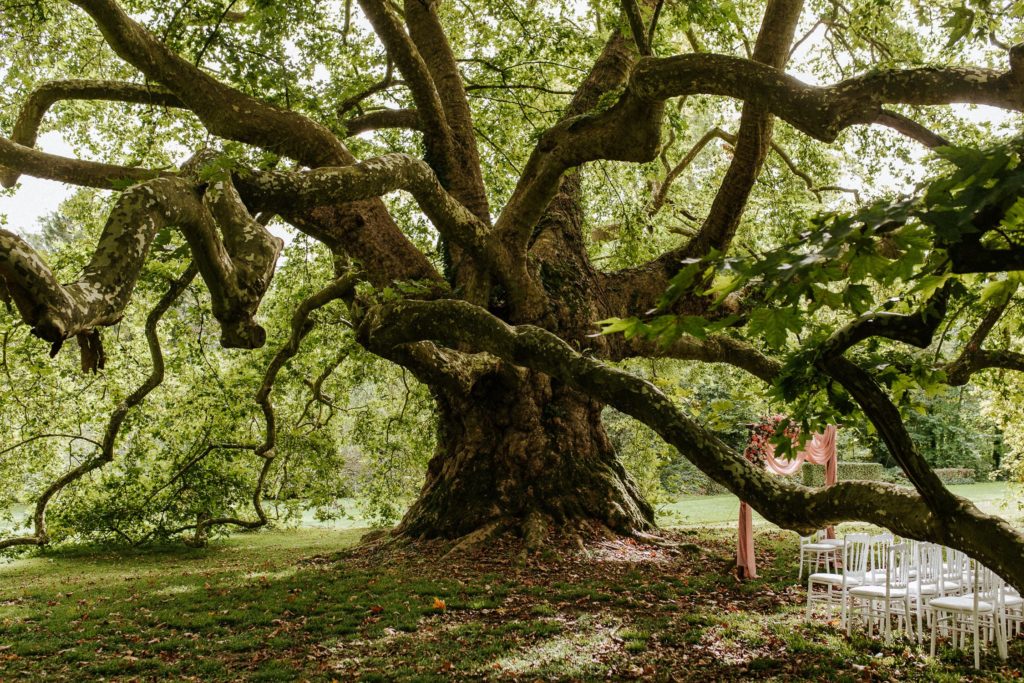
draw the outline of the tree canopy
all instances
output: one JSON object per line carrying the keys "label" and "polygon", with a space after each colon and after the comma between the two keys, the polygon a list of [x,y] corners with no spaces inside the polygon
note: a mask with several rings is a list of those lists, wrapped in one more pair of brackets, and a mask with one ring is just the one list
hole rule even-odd
{"label": "tree canopy", "polygon": [[[1012,423],[1021,369],[1019,283],[1024,264],[1023,142],[1016,137],[1024,105],[1024,30],[1018,5],[774,0],[763,2],[352,2],[13,0],[1,4],[0,182],[11,190],[25,174],[81,187],[37,233],[0,229],[4,397],[0,402],[0,476],[15,483],[0,502],[32,501],[33,528],[0,546],[47,544],[46,506],[55,499],[65,533],[112,533],[132,542],[188,532],[196,543],[219,527],[267,525],[266,505],[332,507],[358,484],[382,519],[395,518],[399,499],[416,498],[393,533],[478,540],[513,529],[536,548],[552,529],[647,536],[656,530],[642,480],[626,471],[601,420],[608,406],[649,428],[705,474],[784,527],[805,531],[852,518],[879,523],[904,535],[963,548],[1022,586],[1024,535],[948,491],[925,456],[909,415],[953,387],[976,385],[997,392],[988,405]],[[733,366],[713,375],[792,415],[806,434],[828,422],[858,423],[878,438],[914,489],[852,480],[821,490],[779,480],[750,464],[714,415],[734,408],[737,392],[717,408],[678,389],[699,383],[709,364]],[[41,134],[58,131],[76,156],[51,155],[35,147]],[[679,377],[669,391],[643,364],[652,358]],[[354,472],[346,448],[374,453]],[[81,358],[62,348],[74,337]]]}

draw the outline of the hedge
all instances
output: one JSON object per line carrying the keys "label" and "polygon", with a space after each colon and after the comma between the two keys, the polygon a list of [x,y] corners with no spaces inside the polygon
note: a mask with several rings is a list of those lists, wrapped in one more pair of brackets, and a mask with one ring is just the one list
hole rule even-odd
{"label": "hedge", "polygon": [[975,471],[971,468],[937,468],[933,470],[943,483],[948,485],[953,484],[970,484],[975,483]]}
{"label": "hedge", "polygon": [[[855,480],[876,481],[882,480],[885,469],[881,464],[872,462],[849,462],[839,461],[837,469],[837,477],[839,481]],[[824,485],[824,466],[804,463],[801,469],[801,477],[804,485],[819,487]]]}

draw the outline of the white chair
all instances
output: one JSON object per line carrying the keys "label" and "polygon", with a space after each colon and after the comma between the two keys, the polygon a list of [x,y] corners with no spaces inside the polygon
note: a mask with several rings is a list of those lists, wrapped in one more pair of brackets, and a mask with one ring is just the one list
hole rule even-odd
{"label": "white chair", "polygon": [[877,585],[884,585],[888,550],[896,541],[892,533],[888,532],[883,533],[871,535],[869,541],[867,573],[865,583]]}
{"label": "white chair", "polygon": [[1017,590],[1008,585],[1005,588],[1004,598],[1005,620],[1006,628],[1005,632],[1008,639],[1024,633],[1024,600]]}
{"label": "white chair", "polygon": [[848,618],[846,620],[846,631],[849,636],[851,625],[858,616],[863,616],[868,629],[868,635],[872,634],[875,622],[879,622],[879,632],[887,643],[891,641],[892,617],[896,616],[898,629],[908,632],[911,627],[911,615],[909,594],[910,572],[914,557],[914,549],[910,543],[897,543],[886,548],[886,554],[883,583],[857,586],[849,590]]}
{"label": "white chair", "polygon": [[961,582],[947,580],[944,576],[944,547],[938,544],[928,543],[917,543],[915,549],[915,559],[912,578],[908,587],[911,606],[916,616],[918,645],[922,643],[924,635],[924,625],[930,614],[927,608],[931,599],[944,597],[948,594],[955,594],[961,590]]}
{"label": "white chair", "polygon": [[[826,572],[837,570],[835,559],[836,560],[837,544],[828,542],[831,539],[825,539],[825,530],[820,530],[809,536],[800,536],[800,548],[798,581],[802,579],[802,573],[805,557],[813,556],[813,572],[823,567]],[[812,570],[810,562],[809,564],[809,574]]]}
{"label": "white chair", "polygon": [[[807,593],[806,620],[810,620],[812,615],[812,606],[814,602],[824,602],[832,606],[838,602],[841,609],[841,623],[845,628],[846,618],[847,592],[852,588],[863,584],[866,576],[869,535],[865,534],[851,534],[846,536],[842,551],[842,566],[841,573],[811,573],[808,578]],[[824,587],[825,591],[815,591],[816,586]]]}
{"label": "white chair", "polygon": [[962,647],[968,635],[972,637],[974,653],[974,667],[980,669],[980,647],[982,633],[987,641],[994,640],[1000,657],[1005,660],[1007,656],[1006,623],[1004,606],[1005,582],[992,571],[971,559],[969,567],[973,591],[967,595],[950,596],[932,599],[927,607],[932,614],[931,625],[931,656],[935,655],[938,630],[944,622],[948,623],[952,644],[956,647]]}

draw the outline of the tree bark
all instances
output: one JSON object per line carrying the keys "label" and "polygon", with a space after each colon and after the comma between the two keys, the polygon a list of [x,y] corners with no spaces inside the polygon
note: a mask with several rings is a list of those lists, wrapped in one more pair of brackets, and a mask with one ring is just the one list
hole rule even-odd
{"label": "tree bark", "polygon": [[458,538],[488,527],[520,529],[530,545],[542,542],[537,531],[551,525],[570,530],[597,528],[631,536],[654,529],[653,511],[619,461],[599,418],[603,405],[543,374],[504,363],[478,379],[467,394],[435,390],[439,411],[439,448],[429,464],[425,486],[395,532],[406,536]]}

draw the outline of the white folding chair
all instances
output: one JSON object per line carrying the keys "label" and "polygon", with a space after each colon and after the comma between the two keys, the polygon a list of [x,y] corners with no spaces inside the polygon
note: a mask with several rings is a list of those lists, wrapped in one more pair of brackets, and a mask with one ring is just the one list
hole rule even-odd
{"label": "white folding chair", "polygon": [[897,543],[886,548],[885,575],[882,584],[856,586],[849,590],[849,612],[846,622],[846,631],[849,636],[851,625],[858,616],[863,616],[868,629],[868,634],[872,635],[875,622],[879,622],[879,631],[887,643],[891,641],[892,617],[896,616],[898,629],[908,632],[911,626],[911,615],[909,595],[910,571],[914,556],[914,548],[908,543]]}
{"label": "white folding chair", "polygon": [[931,613],[931,656],[935,655],[938,630],[943,623],[948,623],[952,644],[956,647],[963,647],[968,636],[972,637],[974,653],[974,667],[980,669],[980,648],[982,634],[986,641],[994,640],[1000,657],[1005,660],[1007,655],[1006,624],[1004,602],[1005,584],[999,576],[973,559],[969,564],[972,592],[966,595],[950,596],[932,599],[927,607]]}
{"label": "white folding chair", "polygon": [[[814,602],[824,602],[831,606],[838,602],[840,606],[841,623],[845,628],[847,596],[849,590],[864,583],[867,568],[868,542],[870,537],[866,534],[848,534],[842,547],[842,567],[840,573],[811,573],[808,578],[807,593],[806,620],[810,620],[812,615],[812,606]],[[825,591],[815,591],[816,586],[824,587]]]}
{"label": "white folding chair", "polygon": [[[820,530],[809,536],[800,536],[800,548],[798,581],[802,579],[802,572],[806,556],[813,556],[813,572],[823,567],[826,572],[837,570],[835,559],[837,550],[837,544],[827,542],[824,530]],[[812,570],[809,564],[809,574]]]}

